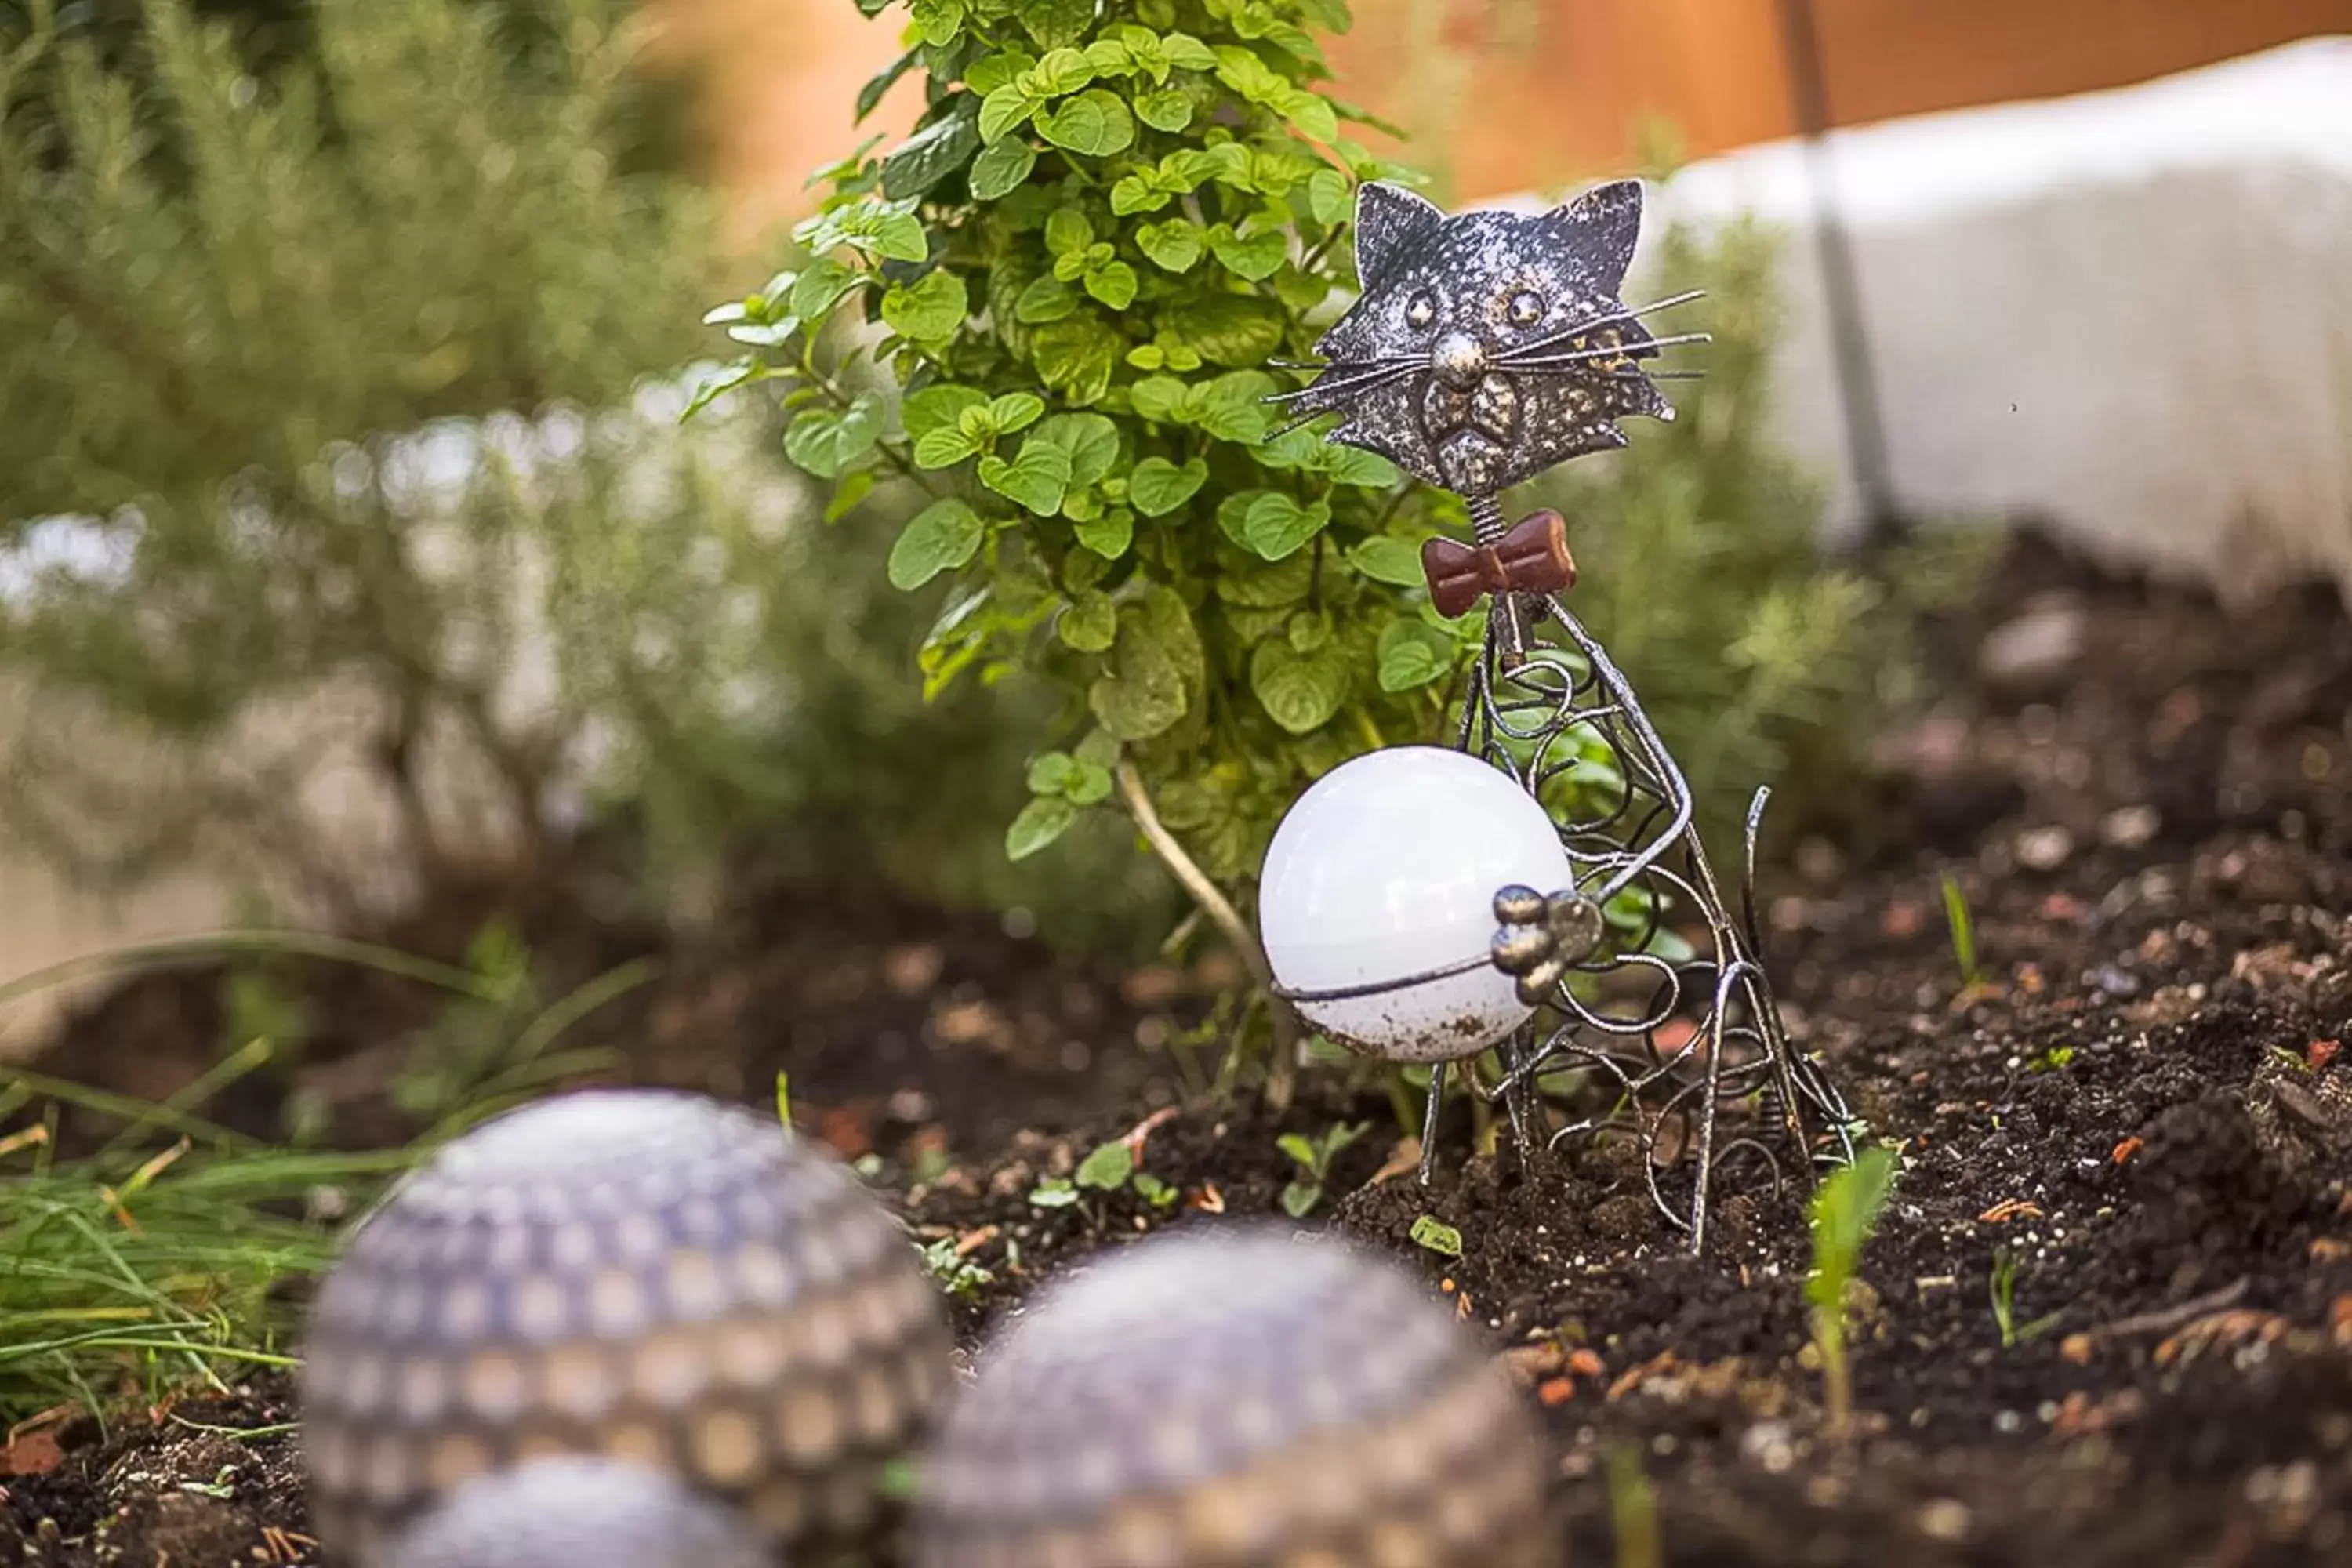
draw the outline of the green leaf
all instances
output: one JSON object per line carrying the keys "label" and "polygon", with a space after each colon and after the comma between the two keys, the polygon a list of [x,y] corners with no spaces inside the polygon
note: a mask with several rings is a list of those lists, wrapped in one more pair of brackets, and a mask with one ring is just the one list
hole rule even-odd
{"label": "green leaf", "polygon": [[954,384],[938,384],[907,396],[900,406],[901,424],[909,438],[919,441],[924,437],[942,430],[958,430],[967,411],[990,405],[988,395],[979,389]]}
{"label": "green leaf", "polygon": [[874,447],[883,424],[883,405],[877,395],[862,393],[846,410],[836,411],[827,408],[804,410],[794,418],[785,435],[786,454],[794,463],[818,479],[834,479]]}
{"label": "green leaf", "polygon": [[792,312],[812,327],[827,316],[845,295],[872,279],[828,257],[818,257],[802,272],[792,291]]}
{"label": "green leaf", "polygon": [[1221,224],[1209,232],[1209,247],[1221,265],[1233,273],[1253,282],[1262,280],[1278,270],[1287,257],[1287,240],[1279,230],[1270,230],[1247,238],[1236,237],[1227,226]]}
{"label": "green leaf", "polygon": [[872,492],[877,481],[871,470],[861,470],[848,475],[837,484],[835,493],[828,500],[822,514],[824,521],[828,524],[836,522],[857,506]]}
{"label": "green leaf", "polygon": [[924,261],[928,256],[928,242],[919,221],[910,213],[887,214],[877,219],[867,240],[867,247],[882,258],[915,263]]}
{"label": "green leaf", "polygon": [[1024,28],[1042,48],[1053,49],[1069,45],[1084,35],[1094,16],[1093,0],[1020,0],[1012,7]]}
{"label": "green leaf", "polygon": [[1309,214],[1318,223],[1332,225],[1345,221],[1350,216],[1354,197],[1352,183],[1340,172],[1327,167],[1317,171],[1307,182],[1307,195]]}
{"label": "green leaf", "polygon": [[1136,57],[1128,43],[1119,38],[1101,37],[1086,47],[1084,53],[1097,76],[1132,75],[1138,68]]}
{"label": "green leaf", "polygon": [[1459,1258],[1463,1256],[1464,1244],[1460,1230],[1438,1221],[1433,1215],[1423,1214],[1416,1218],[1409,1233],[1410,1239],[1423,1248],[1445,1257]]}
{"label": "green leaf", "polygon": [[1125,1185],[1134,1170],[1133,1152],[1123,1141],[1114,1141],[1097,1146],[1080,1163],[1074,1177],[1077,1185],[1108,1192],[1118,1190]]}
{"label": "green leaf", "polygon": [[1123,310],[1133,301],[1139,287],[1137,273],[1126,261],[1114,260],[1099,268],[1089,269],[1085,276],[1085,288],[1094,298],[1115,310]]}
{"label": "green leaf", "polygon": [[1403,539],[1383,535],[1365,539],[1346,552],[1346,558],[1359,574],[1378,582],[1396,586],[1419,587],[1425,584],[1418,546]]}
{"label": "green leaf", "polygon": [[988,405],[988,419],[995,433],[1002,436],[1015,433],[1035,422],[1042,415],[1045,406],[1043,400],[1029,393],[1014,392],[1001,395],[991,400]]}
{"label": "green leaf", "polygon": [[[918,132],[883,158],[879,185],[886,198],[902,200],[922,195],[964,166],[982,144],[973,112],[958,111]],[[959,101],[971,103],[969,97]]]}
{"label": "green leaf", "polygon": [[950,43],[963,28],[967,9],[966,0],[912,0],[910,10],[913,26],[923,41],[935,47]]}
{"label": "green leaf", "polygon": [[1036,117],[1039,132],[1055,145],[1087,156],[1108,156],[1123,151],[1134,142],[1135,123],[1126,105],[1110,90],[1096,87],[1064,101],[1059,107]]}
{"label": "green leaf", "polygon": [[1032,342],[1032,360],[1041,378],[1050,386],[1064,392],[1070,401],[1082,405],[1096,401],[1108,390],[1122,339],[1098,321],[1084,314],[1035,328]]}
{"label": "green leaf", "polygon": [[1045,98],[1059,97],[1077,91],[1094,79],[1094,66],[1083,51],[1065,46],[1050,47],[1035,68],[1026,75],[1024,84],[1028,89]]}
{"label": "green leaf", "polygon": [[1029,177],[1036,160],[1035,151],[1025,139],[1001,136],[985,147],[972,163],[967,180],[971,193],[977,201],[994,201],[1021,185]]}
{"label": "green leaf", "polygon": [[1290,124],[1310,140],[1328,143],[1337,140],[1339,130],[1336,114],[1329,101],[1311,90],[1294,89],[1282,100],[1281,110]]}
{"label": "green leaf", "polygon": [[1040,423],[1031,436],[1031,442],[1045,441],[1063,449],[1069,457],[1068,483],[1074,487],[1091,485],[1104,478],[1117,461],[1119,441],[1117,426],[1110,419],[1097,413],[1058,414]]}
{"label": "green leaf", "polygon": [[1293,734],[1303,734],[1321,727],[1337,713],[1348,696],[1350,673],[1343,651],[1329,644],[1302,654],[1286,640],[1261,641],[1251,655],[1250,669],[1251,688],[1266,711],[1282,728]]}
{"label": "green leaf", "polygon": [[1240,295],[1218,295],[1194,303],[1178,314],[1173,324],[1182,339],[1213,363],[1226,365],[1256,365],[1281,345],[1285,321],[1282,310],[1275,301]]}
{"label": "green leaf", "polygon": [[1117,560],[1125,554],[1131,545],[1133,538],[1133,513],[1123,508],[1113,509],[1098,519],[1076,524],[1074,531],[1078,542],[1085,549],[1106,560]]}
{"label": "green leaf", "polygon": [[1312,557],[1297,552],[1281,563],[1244,562],[1220,574],[1214,591],[1223,603],[1252,609],[1273,609],[1295,605],[1307,598],[1313,589],[1315,574]]}
{"label": "green leaf", "polygon": [[[1068,1179],[1055,1177],[1044,1179],[1029,1194],[1027,1201],[1034,1206],[1049,1209],[1073,1206],[1081,1201],[1081,1195]],[[1031,853],[1051,839],[1041,841],[1026,852]],[[1008,834],[1008,850],[1012,837]]]}
{"label": "green leaf", "polygon": [[1076,820],[1082,808],[1062,795],[1037,795],[1029,800],[1008,826],[1005,837],[1006,858],[1018,862],[1038,852],[1062,836]]}
{"label": "green leaf", "polygon": [[1083,253],[1094,243],[1093,228],[1081,208],[1074,205],[1065,205],[1055,209],[1046,221],[1044,231],[1044,240],[1048,251],[1058,257]]}
{"label": "green leaf", "polygon": [[1181,89],[1164,88],[1138,94],[1133,102],[1134,114],[1150,127],[1167,132],[1181,132],[1191,121],[1193,110],[1192,96]]}
{"label": "green leaf", "polygon": [[1050,750],[1032,759],[1027,766],[1025,781],[1031,793],[1036,795],[1063,795],[1082,771],[1080,765],[1069,752],[1057,750]]}
{"label": "green leaf", "polygon": [[1024,50],[1013,48],[982,56],[972,61],[966,68],[963,79],[966,89],[984,99],[1001,89],[1013,84],[1024,74],[1034,69],[1038,64],[1036,58]]}
{"label": "green leaf", "polygon": [[1171,590],[1157,586],[1124,608],[1119,615],[1119,636],[1109,657],[1109,670],[1089,689],[1089,706],[1098,722],[1116,739],[1142,742],[1165,731],[1184,717],[1190,707],[1192,689],[1203,679],[1205,665],[1198,633],[1181,599]]}
{"label": "green leaf", "polygon": [[891,585],[904,592],[918,588],[943,571],[959,568],[969,563],[977,552],[986,531],[983,521],[968,504],[950,497],[933,502],[912,519],[894,544],[886,565]]}
{"label": "green leaf", "polygon": [[1172,32],[1160,38],[1160,45],[1166,58],[1172,66],[1181,68],[1206,71],[1215,69],[1218,63],[1217,55],[1198,38],[1187,33]]}
{"label": "green leaf", "polygon": [[951,467],[980,452],[980,445],[961,429],[952,426],[927,432],[912,441],[912,455],[916,467],[926,471]]}
{"label": "green leaf", "polygon": [[1279,1201],[1285,1213],[1294,1219],[1304,1219],[1319,1205],[1324,1191],[1318,1183],[1295,1180],[1286,1184],[1281,1193]]}
{"label": "green leaf", "polygon": [[1034,434],[1025,439],[1018,455],[1011,462],[992,455],[982,458],[977,472],[982,483],[1039,516],[1051,516],[1059,510],[1070,477],[1071,458],[1067,450]]}
{"label": "green leaf", "polygon": [[1204,250],[1198,226],[1180,216],[1161,223],[1139,225],[1134,236],[1137,247],[1158,267],[1174,273],[1183,273],[1196,264]]}
{"label": "green leaf", "polygon": [[1805,1287],[1808,1300],[1818,1309],[1837,1313],[1843,1310],[1845,1285],[1857,1268],[1862,1250],[1875,1227],[1896,1175],[1896,1160],[1894,1152],[1879,1144],[1859,1151],[1852,1163],[1830,1173],[1813,1192],[1810,1215],[1813,1243],[1814,1269]]}
{"label": "green leaf", "polygon": [[1063,281],[1050,275],[1044,275],[1032,281],[1020,294],[1014,307],[1015,320],[1027,324],[1038,324],[1064,320],[1077,308],[1077,298]]}
{"label": "green leaf", "polygon": [[1083,765],[1108,770],[1117,763],[1120,748],[1117,738],[1097,728],[1090,731],[1076,749],[1074,755]]}
{"label": "green leaf", "polygon": [[929,273],[912,286],[892,286],[885,294],[880,311],[885,323],[906,338],[923,344],[936,344],[952,336],[961,327],[970,309],[966,285],[959,275],[940,268]]}
{"label": "green leaf", "polygon": [[889,65],[871,78],[862,86],[856,98],[853,123],[859,123],[871,114],[883,97],[898,79],[919,61],[919,50],[909,49],[900,55]]}
{"label": "green leaf", "polygon": [[1134,510],[1145,517],[1159,517],[1177,510],[1200,490],[1207,477],[1207,465],[1203,459],[1194,457],[1180,467],[1164,458],[1154,456],[1139,462],[1129,478],[1128,499]]}
{"label": "green leaf", "polygon": [[1327,445],[1325,468],[1335,483],[1378,489],[1393,489],[1402,478],[1392,462],[1377,453],[1349,446]]}
{"label": "green leaf", "polygon": [[747,355],[730,363],[698,384],[689,402],[679,416],[679,423],[684,424],[720,397],[744,385],[766,379],[769,368],[757,358]]}
{"label": "green leaf", "polygon": [[1328,503],[1321,501],[1302,505],[1287,494],[1260,489],[1232,495],[1220,504],[1217,515],[1221,529],[1237,544],[1268,561],[1279,561],[1296,552],[1328,523],[1330,512]]}
{"label": "green leaf", "polygon": [[1154,374],[1139,380],[1129,389],[1130,405],[1137,416],[1156,424],[1180,421],[1187,407],[1188,386],[1181,380],[1172,376]]}
{"label": "green leaf", "polygon": [[1112,599],[1098,590],[1087,590],[1075,596],[1057,624],[1057,632],[1065,645],[1082,652],[1101,652],[1109,649],[1117,637],[1117,610]]}
{"label": "green leaf", "polygon": [[983,100],[977,127],[983,142],[992,144],[1028,120],[1043,102],[1018,86],[1008,84],[987,93]]}
{"label": "green leaf", "polygon": [[1381,691],[1392,693],[1412,689],[1452,674],[1458,644],[1444,633],[1413,619],[1399,619],[1383,627],[1377,643],[1377,679]]}

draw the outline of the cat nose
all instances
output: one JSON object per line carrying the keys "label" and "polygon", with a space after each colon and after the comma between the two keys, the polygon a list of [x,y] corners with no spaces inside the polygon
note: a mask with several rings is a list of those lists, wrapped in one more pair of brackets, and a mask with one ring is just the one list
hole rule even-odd
{"label": "cat nose", "polygon": [[1468,333],[1456,331],[1445,332],[1432,347],[1431,364],[1436,374],[1450,384],[1466,389],[1475,385],[1486,369],[1486,354],[1483,344]]}

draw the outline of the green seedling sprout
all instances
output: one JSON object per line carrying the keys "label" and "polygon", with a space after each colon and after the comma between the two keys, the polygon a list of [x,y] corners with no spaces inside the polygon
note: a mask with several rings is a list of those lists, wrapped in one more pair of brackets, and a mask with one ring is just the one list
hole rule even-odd
{"label": "green seedling sprout", "polygon": [[1629,1442],[1612,1446],[1607,1454],[1607,1483],[1617,1568],[1662,1568],[1664,1558],[1654,1491],[1643,1469],[1638,1447]]}
{"label": "green seedling sprout", "polygon": [[1369,1131],[1369,1123],[1342,1123],[1334,1124],[1317,1141],[1298,1133],[1286,1133],[1277,1140],[1277,1146],[1300,1167],[1303,1174],[1286,1184],[1279,1198],[1283,1208],[1293,1219],[1303,1219],[1321,1203],[1331,1165],[1338,1155]]}
{"label": "green seedling sprout", "polygon": [[1062,1208],[1079,1204],[1084,1189],[1108,1194],[1128,1188],[1156,1208],[1171,1207],[1181,1195],[1179,1189],[1152,1173],[1139,1168],[1133,1147],[1125,1139],[1116,1139],[1097,1146],[1081,1161],[1072,1178],[1050,1177],[1040,1182],[1028,1195],[1031,1205],[1045,1208]]}
{"label": "green seedling sprout", "polygon": [[1953,952],[1964,985],[1974,988],[1983,984],[1983,975],[1979,962],[1971,913],[1966,896],[1956,879],[1948,872],[1940,877],[1941,893]]}
{"label": "green seedling sprout", "polygon": [[1989,1284],[1991,1308],[2003,1349],[2010,1349],[2042,1335],[2063,1318],[2063,1311],[2051,1313],[2021,1325],[2015,1320],[2014,1293],[2019,1263],[2016,1254],[2006,1246],[1995,1248]]}
{"label": "green seedling sprout", "polygon": [[959,1252],[955,1237],[943,1237],[918,1248],[927,1270],[947,1293],[958,1300],[968,1301],[975,1299],[982,1289],[992,1282],[995,1277],[992,1271]]}
{"label": "green seedling sprout", "polygon": [[1822,1183],[1811,1201],[1810,1221],[1813,1245],[1813,1267],[1805,1290],[1812,1310],[1814,1341],[1822,1363],[1831,1430],[1843,1436],[1851,1419],[1851,1384],[1845,1352],[1846,1290],[1855,1276],[1862,1250],[1874,1231],[1893,1185],[1897,1160],[1893,1150],[1881,1146],[1863,1150],[1852,1163],[1833,1173]]}

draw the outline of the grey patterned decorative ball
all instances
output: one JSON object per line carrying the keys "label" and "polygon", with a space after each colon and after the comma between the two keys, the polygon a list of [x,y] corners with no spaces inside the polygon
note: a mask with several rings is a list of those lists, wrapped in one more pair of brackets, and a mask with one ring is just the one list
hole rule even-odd
{"label": "grey patterned decorative ball", "polygon": [[575,1455],[543,1458],[467,1481],[392,1542],[383,1554],[385,1568],[774,1568],[775,1557],[750,1521],[720,1500],[691,1490],[677,1478],[628,1462]]}
{"label": "grey patterned decorative ball", "polygon": [[1237,1227],[1188,1231],[1135,1245],[1048,1293],[982,1356],[977,1383],[953,1404],[929,1454],[913,1529],[913,1568],[1534,1568],[1558,1561],[1543,1519],[1547,1449],[1518,1394],[1465,1331],[1398,1267],[1333,1242]]}
{"label": "grey patterned decorative ball", "polygon": [[319,1537],[337,1560],[376,1568],[391,1538],[469,1480],[553,1456],[597,1455],[668,1475],[740,1512],[765,1543],[828,1549],[865,1544],[887,1521],[880,1470],[914,1438],[949,1383],[951,1340],[941,1301],[897,1223],[835,1163],[754,1112],[679,1093],[612,1089],[558,1097],[497,1118],[446,1146],[362,1225],[321,1289],[312,1318],[301,1387],[311,1507]]}

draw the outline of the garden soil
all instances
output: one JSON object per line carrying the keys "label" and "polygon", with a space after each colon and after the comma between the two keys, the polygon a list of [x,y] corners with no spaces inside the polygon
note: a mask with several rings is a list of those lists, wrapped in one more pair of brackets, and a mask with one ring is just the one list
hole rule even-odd
{"label": "garden soil", "polygon": [[[1562,1561],[1627,1565],[2253,1565],[2352,1563],[2352,627],[2328,595],[2295,595],[2233,615],[2188,592],[2110,578],[2032,542],[2011,550],[1979,608],[1932,629],[1944,700],[1879,746],[1881,831],[1867,859],[1808,842],[1767,880],[1767,929],[1792,1034],[1823,1059],[1874,1131],[1903,1140],[1900,1178],[1851,1300],[1855,1420],[1832,1432],[1809,1331],[1802,1194],[1759,1177],[1728,1184],[1709,1257],[1685,1257],[1620,1154],[1583,1146],[1519,1163],[1478,1153],[1469,1109],[1448,1120],[1430,1189],[1384,1093],[1317,1073],[1287,1113],[1202,1097],[1187,1046],[1223,973],[1074,963],[979,920],[861,900],[774,897],[735,912],[601,1025],[631,1076],[761,1101],[788,1069],[795,1121],[866,1166],[919,1237],[961,1256],[958,1321],[970,1345],[1044,1280],[1097,1250],[1211,1216],[1276,1216],[1295,1169],[1276,1136],[1362,1123],[1308,1219],[1389,1249],[1493,1345],[1556,1438]],[[38,1473],[0,1479],[0,1564],[310,1563],[286,1388],[264,1382],[236,1396],[58,1418],[0,1448]],[[140,983],[80,1020],[50,1065],[120,1087],[166,1093],[217,1048],[219,974],[185,973]],[[348,1130],[385,1116],[369,1074],[429,1018],[415,997],[312,997],[338,1023],[310,1059]],[[1032,1196],[1102,1142],[1124,1136],[1178,1197],[1163,1207],[1126,1190],[1041,1207]],[[600,931],[568,949],[583,964],[666,947],[658,932]],[[1979,976],[1963,977],[1945,911],[1948,876],[1971,912]],[[1458,1258],[1410,1239],[1424,1215],[1460,1233]],[[274,1110],[258,1090],[240,1113],[265,1128]]]}

